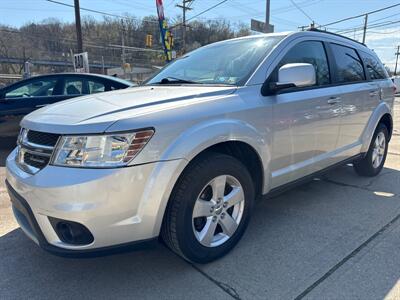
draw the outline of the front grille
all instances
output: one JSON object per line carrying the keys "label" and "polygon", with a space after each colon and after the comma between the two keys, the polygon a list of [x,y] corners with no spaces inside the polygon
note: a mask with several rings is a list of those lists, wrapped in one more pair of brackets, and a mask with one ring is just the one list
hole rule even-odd
{"label": "front grille", "polygon": [[60,135],[56,134],[39,132],[37,131],[29,130],[27,134],[27,138],[28,142],[33,143],[39,145],[54,147],[56,144]]}
{"label": "front grille", "polygon": [[21,169],[29,173],[34,174],[41,170],[46,166],[47,166],[53,153],[54,148],[56,145],[60,135],[22,129],[20,135],[18,139],[18,151],[17,162]]}
{"label": "front grille", "polygon": [[33,167],[38,169],[42,169],[49,163],[50,157],[46,156],[39,155],[30,153],[29,152],[25,152],[24,154],[24,158],[23,159],[25,163],[26,164]]}

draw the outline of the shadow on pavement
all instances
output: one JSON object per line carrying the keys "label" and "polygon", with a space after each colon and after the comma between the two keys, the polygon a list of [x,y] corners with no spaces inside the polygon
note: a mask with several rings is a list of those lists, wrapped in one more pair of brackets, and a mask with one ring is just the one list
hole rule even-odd
{"label": "shadow on pavement", "polygon": [[[277,197],[258,203],[251,223],[242,241],[229,255],[214,263],[199,267],[213,278],[224,278],[223,283],[234,288],[242,299],[294,299],[318,282],[327,272],[343,267],[341,263],[351,259],[349,255],[396,217],[400,215],[400,172],[394,169],[385,168],[377,178],[364,178],[356,176],[351,166],[343,166],[326,174],[321,178],[302,185]],[[383,299],[400,277],[400,273],[390,275],[383,284],[368,291],[366,299]],[[374,281],[376,272],[358,274],[364,281],[364,285]],[[352,285],[350,280],[348,287],[354,294],[361,293],[362,287],[356,284]],[[400,270],[400,260],[388,256],[386,264],[395,264]],[[386,270],[387,265],[378,265],[376,269]],[[323,293],[313,299],[324,298]],[[344,294],[342,299],[350,299]]]}
{"label": "shadow on pavement", "polygon": [[112,299],[129,298],[144,299],[148,298],[157,299],[183,299],[198,298],[202,296],[209,298],[215,297],[224,298],[226,294],[202,275],[194,270],[192,266],[182,260],[161,245],[146,250],[117,255],[86,259],[71,259],[54,256],[42,250],[26,237],[19,228],[0,238],[0,252],[2,256],[0,264],[0,287],[2,299],[15,299],[19,298],[40,299],[66,299],[97,298]]}
{"label": "shadow on pavement", "polygon": [[[0,237],[0,252],[2,256],[0,263],[0,291],[4,298],[126,298],[137,298],[186,299],[202,297],[220,299],[231,298],[215,282],[231,290],[242,299],[293,299],[315,283],[329,271],[337,266],[345,259],[352,260],[349,255],[400,213],[400,171],[386,168],[376,179],[357,177],[347,165],[329,173],[320,179],[312,181],[276,197],[257,203],[252,221],[243,239],[233,251],[225,257],[213,263],[196,267],[213,279],[212,281],[161,245],[148,250],[91,259],[67,259],[54,256],[41,250],[18,229]],[[369,299],[384,298],[400,277],[398,272],[390,272],[380,286],[369,291]],[[357,274],[364,283],[373,280],[378,269],[384,273],[386,266],[382,264],[365,273]],[[394,265],[400,270],[400,259],[388,257],[385,263]],[[351,285],[352,275],[347,285],[356,295],[360,286]],[[348,272],[356,272],[357,266]]]}
{"label": "shadow on pavement", "polygon": [[14,149],[0,149],[0,167],[5,167],[6,161],[6,159],[9,154]]}

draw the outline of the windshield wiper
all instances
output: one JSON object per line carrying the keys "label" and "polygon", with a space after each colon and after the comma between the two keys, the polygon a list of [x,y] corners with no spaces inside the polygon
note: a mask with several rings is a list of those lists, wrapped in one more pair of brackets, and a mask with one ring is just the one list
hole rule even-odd
{"label": "windshield wiper", "polygon": [[160,84],[201,84],[199,83],[194,81],[182,79],[174,77],[165,77],[159,82],[157,83]]}

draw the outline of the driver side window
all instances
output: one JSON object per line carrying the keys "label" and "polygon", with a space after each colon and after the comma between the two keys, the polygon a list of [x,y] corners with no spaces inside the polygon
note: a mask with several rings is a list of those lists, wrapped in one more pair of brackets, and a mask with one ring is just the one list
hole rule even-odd
{"label": "driver side window", "polygon": [[56,85],[57,79],[43,79],[41,80],[35,80],[28,83],[24,85],[18,87],[10,91],[5,94],[5,98],[13,98],[34,97],[38,97],[49,96],[53,95],[53,92]]}
{"label": "driver side window", "polygon": [[316,85],[319,86],[330,84],[330,77],[329,66],[324,46],[322,42],[316,41],[306,41],[298,44],[293,47],[285,56],[276,68],[275,74],[276,78],[279,68],[286,64],[293,63],[308,63],[313,65],[315,69],[316,73]]}

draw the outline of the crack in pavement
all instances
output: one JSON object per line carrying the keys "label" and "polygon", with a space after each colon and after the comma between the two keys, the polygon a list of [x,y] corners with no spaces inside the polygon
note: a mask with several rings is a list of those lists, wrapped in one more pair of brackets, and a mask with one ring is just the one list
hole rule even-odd
{"label": "crack in pavement", "polygon": [[[346,187],[350,187],[359,189],[371,192],[375,192],[375,190],[371,189],[370,190],[371,185],[375,182],[375,179],[371,179],[367,184],[363,185],[358,185],[341,182],[330,179],[324,176],[319,179],[322,181],[333,184]],[[379,175],[380,177],[391,174],[395,171],[388,171],[384,173],[382,173]]]}
{"label": "crack in pavement", "polygon": [[337,270],[342,266],[348,261],[355,256],[369,244],[374,240],[381,235],[396,222],[400,219],[400,213],[369,238],[358,247],[336,264],[330,269],[326,273],[307,288],[293,300],[301,300],[311,292],[318,286],[328,278]]}
{"label": "crack in pavement", "polygon": [[234,299],[238,300],[242,300],[241,299],[237,291],[232,287],[225,283],[219,281],[215,279],[210,275],[208,274],[196,265],[195,264],[188,261],[182,257],[178,254],[166,247],[166,249],[170,250],[172,254],[176,255],[179,259],[181,259],[186,263],[191,266],[194,270],[198,272],[202,275],[207,279],[213,283]]}
{"label": "crack in pavement", "polygon": [[215,279],[197,266],[191,263],[189,263],[193,268],[209,280],[215,284],[219,287],[225,292],[230,295],[233,299],[240,300],[242,300],[241,299],[237,291],[232,287],[225,283],[219,281]]}
{"label": "crack in pavement", "polygon": [[346,183],[336,181],[326,178],[321,178],[321,182],[322,181],[333,184],[346,187],[350,187],[359,189],[367,191],[372,191],[372,190],[368,188],[371,184],[372,183],[368,183],[368,184],[364,186],[360,186]]}
{"label": "crack in pavement", "polygon": [[388,154],[396,156],[400,156],[400,153],[388,152]]}
{"label": "crack in pavement", "polygon": [[[379,236],[391,226],[395,222],[400,219],[400,213],[395,218],[385,225],[368,239],[339,262],[326,273],[311,285],[295,298],[295,300],[299,300],[302,299],[343,265],[349,260],[357,254],[372,241]],[[241,299],[237,291],[232,287],[225,283],[218,281],[201,269],[196,265],[188,262],[193,268],[209,280],[220,288],[234,299],[240,300]],[[361,186],[340,182],[335,181],[325,177],[323,177],[319,180],[329,183],[341,186],[355,188],[371,192],[373,190],[369,188],[376,180],[372,180],[365,185]],[[379,176],[387,175],[393,173],[393,171],[387,171]],[[277,195],[274,197],[278,197],[281,195]]]}

